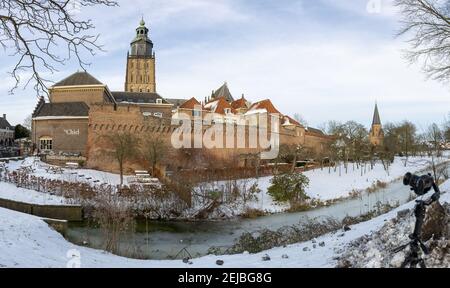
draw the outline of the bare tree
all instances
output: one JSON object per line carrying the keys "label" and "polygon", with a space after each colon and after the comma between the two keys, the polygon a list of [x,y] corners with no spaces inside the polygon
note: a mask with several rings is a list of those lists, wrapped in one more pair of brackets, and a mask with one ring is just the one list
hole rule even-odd
{"label": "bare tree", "polygon": [[423,61],[423,69],[430,78],[441,81],[446,81],[450,80],[450,0],[395,0],[396,6],[400,8],[403,17],[402,21],[403,27],[399,35],[412,35],[409,41],[411,48],[407,53],[407,57],[409,61],[414,62]]}
{"label": "bare tree", "polygon": [[24,121],[23,124],[24,127],[31,131],[32,129],[32,116],[31,114],[27,116]]}
{"label": "bare tree", "polygon": [[445,144],[450,143],[450,112],[449,115],[446,120],[443,126],[444,132],[445,141],[448,142]]}
{"label": "bare tree", "polygon": [[152,175],[155,176],[156,166],[164,160],[168,153],[168,145],[169,145],[165,139],[162,135],[153,134],[149,134],[143,142],[143,147],[142,145],[141,151],[143,158],[150,163],[152,170]]}
{"label": "bare tree", "polygon": [[[18,59],[10,73],[15,80],[15,86],[9,91],[12,93],[25,81],[25,87],[32,83],[37,94],[47,93],[47,84],[51,83],[43,74],[48,73],[53,73],[57,71],[57,65],[64,65],[74,57],[83,70],[89,65],[84,59],[83,53],[87,52],[93,56],[98,51],[102,51],[101,47],[97,42],[99,35],[92,35],[88,33],[95,28],[91,20],[78,19],[77,13],[73,13],[73,5],[77,5],[78,9],[90,6],[106,6],[110,7],[118,5],[116,1],[104,0],[52,0],[46,1],[0,0],[0,45],[5,52]],[[24,80],[22,76],[29,74]]]}
{"label": "bare tree", "polygon": [[301,114],[297,113],[294,116],[294,120],[295,120],[305,127],[308,127],[308,122]]}
{"label": "bare tree", "polygon": [[138,155],[139,146],[139,142],[138,138],[129,132],[117,132],[104,136],[107,140],[112,149],[106,153],[110,155],[109,156],[115,159],[119,165],[120,175],[120,185],[123,185],[124,164],[126,160],[130,160],[134,158]]}
{"label": "bare tree", "polygon": [[424,138],[426,139],[430,158],[430,165],[433,171],[433,175],[436,182],[439,182],[441,177],[444,175],[447,170],[447,165],[439,165],[441,164],[439,160],[442,156],[442,150],[441,145],[443,142],[443,134],[438,125],[433,123],[428,129],[426,133]]}

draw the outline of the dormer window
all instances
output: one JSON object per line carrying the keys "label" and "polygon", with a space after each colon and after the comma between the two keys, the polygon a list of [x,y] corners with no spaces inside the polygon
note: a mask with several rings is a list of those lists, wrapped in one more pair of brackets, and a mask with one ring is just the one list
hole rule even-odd
{"label": "dormer window", "polygon": [[225,114],[231,114],[231,108],[225,108]]}
{"label": "dormer window", "polygon": [[163,104],[163,100],[161,99],[156,99],[156,104]]}

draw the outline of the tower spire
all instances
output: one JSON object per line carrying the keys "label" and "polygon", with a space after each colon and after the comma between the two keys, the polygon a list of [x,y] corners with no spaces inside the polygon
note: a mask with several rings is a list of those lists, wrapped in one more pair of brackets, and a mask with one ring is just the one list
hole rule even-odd
{"label": "tower spire", "polygon": [[369,139],[373,147],[379,147],[383,145],[384,137],[384,132],[382,127],[381,120],[378,107],[378,103],[376,103],[375,106],[374,114],[373,119],[371,130],[369,135]]}
{"label": "tower spire", "polygon": [[378,107],[378,106],[377,102],[375,105],[375,109],[374,114],[372,126],[375,125],[381,125],[381,120]]}

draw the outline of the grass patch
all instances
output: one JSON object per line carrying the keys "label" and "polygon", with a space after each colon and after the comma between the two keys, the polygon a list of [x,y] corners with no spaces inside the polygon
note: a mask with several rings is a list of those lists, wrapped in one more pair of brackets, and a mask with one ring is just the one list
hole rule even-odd
{"label": "grass patch", "polygon": [[254,219],[268,215],[267,214],[267,213],[261,210],[257,209],[250,208],[246,208],[244,212],[241,215],[242,218],[247,219]]}

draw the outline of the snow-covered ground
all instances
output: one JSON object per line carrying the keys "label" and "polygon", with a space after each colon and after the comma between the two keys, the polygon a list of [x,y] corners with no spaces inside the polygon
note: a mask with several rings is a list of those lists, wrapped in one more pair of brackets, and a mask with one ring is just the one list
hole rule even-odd
{"label": "snow-covered ground", "polygon": [[39,161],[33,157],[29,157],[22,161],[12,161],[6,166],[9,171],[15,171],[23,167],[33,167],[34,172],[30,174],[35,176],[53,180],[59,180],[71,182],[79,182],[94,183],[94,181],[100,181],[100,184],[105,183],[105,184],[118,185],[120,184],[120,176],[116,174],[105,172],[89,169],[78,169],[74,170],[70,169],[63,169],[63,174],[57,174],[46,171],[51,165]]}
{"label": "snow-covered ground", "polygon": [[[353,191],[364,190],[370,187],[378,181],[389,183],[403,176],[409,172],[418,172],[429,167],[430,163],[429,158],[412,157],[405,159],[397,157],[394,162],[389,168],[389,172],[385,170],[381,162],[375,164],[374,169],[361,176],[361,170],[355,169],[354,171],[351,163],[348,168],[348,173],[345,173],[343,166],[339,177],[339,172],[330,174],[328,173],[328,169],[309,171],[304,174],[310,178],[310,185],[307,190],[307,194],[311,197],[323,200],[331,200],[349,196],[349,193]],[[450,160],[447,158],[441,158],[440,161],[441,162]]]}
{"label": "snow-covered ground", "polygon": [[0,182],[0,198],[8,200],[16,201],[25,203],[41,205],[68,205],[66,199],[63,197],[51,195],[47,193],[42,193],[32,190],[25,189],[21,188],[18,188],[14,185],[8,183]]}
{"label": "snow-covered ground", "polygon": [[[427,168],[430,164],[429,158],[410,157],[405,165],[405,159],[397,157],[387,172],[381,163],[377,162],[372,170],[368,165],[364,168],[356,169],[350,163],[347,174],[343,166],[336,169],[318,169],[305,172],[306,176],[311,180],[306,192],[311,198],[318,199],[322,201],[333,200],[348,197],[353,191],[362,191],[370,187],[378,181],[387,183],[399,178],[408,172],[417,172]],[[84,182],[93,184],[96,182],[115,185],[120,183],[120,175],[89,169],[63,169],[63,174],[55,174],[48,170],[49,165],[41,162],[30,156],[23,161],[12,161],[6,165],[9,171],[17,170],[23,167],[32,167],[34,171],[32,175],[48,179],[75,182]],[[247,188],[256,182],[261,190],[256,199],[245,204],[237,203],[222,205],[216,214],[223,214],[229,217],[243,214],[247,208],[260,210],[269,213],[280,213],[289,210],[289,204],[276,204],[267,193],[272,177],[263,177],[258,179],[237,180],[240,187],[246,183]],[[63,199],[29,190],[22,189],[14,190],[10,185],[1,183],[0,198],[39,204],[43,203],[57,205],[56,203],[64,204]],[[211,190],[217,188],[221,190],[228,183],[222,182],[208,184]],[[440,158],[439,162],[449,161],[448,157]],[[196,211],[203,206],[197,204],[192,211]]]}
{"label": "snow-covered ground", "polygon": [[[179,260],[147,261],[128,259],[112,255],[102,251],[76,246],[68,242],[39,218],[0,208],[0,267],[53,267],[57,268],[70,266],[93,267],[124,267],[193,268],[216,267],[216,260],[224,260],[224,268],[265,268],[272,267],[276,268],[311,267],[335,267],[338,263],[337,257],[341,256],[348,248],[351,242],[365,235],[369,235],[381,229],[388,221],[397,217],[397,213],[405,209],[411,209],[415,206],[413,201],[385,214],[369,221],[352,226],[350,231],[329,234],[316,239],[317,243],[325,242],[325,246],[313,248],[313,243],[310,241],[289,246],[285,248],[277,248],[257,254],[244,254],[228,256],[208,256],[192,260],[192,264],[186,264]],[[450,203],[450,192],[442,195],[441,202]],[[450,180],[441,186],[442,191],[450,191]],[[265,255],[270,257],[271,261],[262,261]]]}
{"label": "snow-covered ground", "polygon": [[[368,166],[363,170],[363,176],[361,176],[361,170],[357,168],[353,169],[353,165],[349,164],[347,174],[343,166],[330,172],[328,168],[311,170],[304,173],[310,179],[310,184],[306,191],[307,195],[314,199],[317,199],[322,201],[335,200],[349,197],[352,192],[365,190],[379,181],[386,183],[391,182],[402,177],[408,172],[418,172],[430,167],[430,162],[428,158],[414,157],[409,157],[407,161],[403,158],[397,157],[394,162],[386,172],[381,162],[377,162],[371,171]],[[248,208],[258,209],[270,213],[279,213],[284,212],[289,209],[289,204],[276,204],[267,193],[272,177],[263,177],[258,179],[253,179],[239,180],[238,184],[240,188],[245,181],[248,187],[256,182],[261,190],[257,200],[246,203]],[[211,187],[222,189],[226,186],[226,182],[210,183]],[[447,156],[439,159],[438,164],[450,160]],[[235,215],[244,211],[238,211],[233,206]],[[236,207],[243,210],[242,207]]]}

